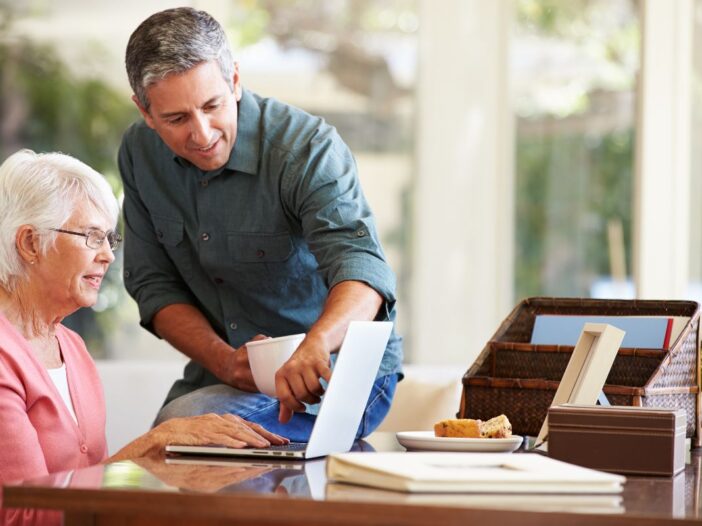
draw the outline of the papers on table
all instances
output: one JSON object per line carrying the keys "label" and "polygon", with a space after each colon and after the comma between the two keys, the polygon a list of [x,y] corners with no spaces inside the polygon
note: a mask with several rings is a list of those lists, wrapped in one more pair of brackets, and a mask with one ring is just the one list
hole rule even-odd
{"label": "papers on table", "polygon": [[523,511],[586,513],[590,514],[603,513],[608,514],[623,513],[622,494],[520,494],[452,493],[407,493],[366,487],[341,483],[328,483],[326,487],[325,500],[352,502],[374,502],[400,504],[489,509],[524,510]]}
{"label": "papers on table", "polygon": [[408,492],[451,493],[469,492],[500,493],[539,493],[572,494],[582,493],[607,494],[620,492],[625,478],[619,475],[600,472],[554,460],[539,454],[430,453],[426,452],[412,453],[391,452],[387,453],[350,453],[331,455],[327,461],[327,480]]}

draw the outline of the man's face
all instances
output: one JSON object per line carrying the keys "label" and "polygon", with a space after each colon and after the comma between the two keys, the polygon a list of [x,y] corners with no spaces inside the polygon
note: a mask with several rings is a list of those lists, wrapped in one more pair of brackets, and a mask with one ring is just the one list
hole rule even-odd
{"label": "man's face", "polygon": [[140,106],[134,96],[133,99],[139,108],[148,126],[155,130],[168,147],[177,155],[189,161],[203,171],[208,171],[220,168],[228,161],[237,136],[237,101],[242,98],[237,65],[234,71],[234,93],[229,89],[216,62],[210,61],[201,64],[181,74],[171,74],[147,88],[147,95],[150,105],[148,112]]}

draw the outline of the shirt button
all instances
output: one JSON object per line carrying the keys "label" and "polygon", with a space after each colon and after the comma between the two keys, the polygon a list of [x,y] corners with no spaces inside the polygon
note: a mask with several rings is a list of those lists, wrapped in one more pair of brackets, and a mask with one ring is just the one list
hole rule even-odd
{"label": "shirt button", "polygon": [[200,181],[202,182],[200,183],[202,187],[207,187],[208,185],[208,180],[202,180],[204,181]]}
{"label": "shirt button", "polygon": [[86,444],[81,444],[80,449],[81,453],[85,454],[86,453],[88,452],[88,448]]}
{"label": "shirt button", "polygon": [[260,249],[256,251],[256,256],[259,258],[261,258],[265,256],[265,251],[261,249]]}
{"label": "shirt button", "polygon": [[358,236],[356,237],[362,237],[366,235],[366,234],[365,230],[359,230],[356,235]]}
{"label": "shirt button", "polygon": [[231,322],[229,326],[231,330],[236,330],[238,327],[237,323],[233,322]]}
{"label": "shirt button", "polygon": [[124,272],[124,276],[125,278],[129,278],[131,274],[130,271],[126,270]]}
{"label": "shirt button", "polygon": [[213,279],[216,284],[221,284],[223,283],[223,279],[218,277],[217,277]]}
{"label": "shirt button", "polygon": [[210,235],[206,232],[201,234],[201,239],[204,241],[208,241],[210,239]]}
{"label": "shirt button", "polygon": [[162,230],[157,230],[156,233],[158,238],[163,238],[163,234],[164,235]]}

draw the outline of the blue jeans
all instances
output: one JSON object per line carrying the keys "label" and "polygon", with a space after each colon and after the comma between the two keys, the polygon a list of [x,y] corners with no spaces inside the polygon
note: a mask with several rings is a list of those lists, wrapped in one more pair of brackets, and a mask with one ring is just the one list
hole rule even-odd
{"label": "blue jeans", "polygon": [[[260,424],[271,432],[284,436],[295,442],[307,442],[317,415],[306,413],[295,413],[289,423],[283,424],[278,421],[279,401],[264,394],[244,392],[224,384],[204,387],[175,399],[161,409],[154,423],[156,425],[171,418],[193,416],[209,413],[223,414],[232,413],[248,421]],[[375,430],[388,413],[397,383],[397,374],[391,374],[376,379],[367,403],[362,420],[357,431],[356,438],[363,438]]]}

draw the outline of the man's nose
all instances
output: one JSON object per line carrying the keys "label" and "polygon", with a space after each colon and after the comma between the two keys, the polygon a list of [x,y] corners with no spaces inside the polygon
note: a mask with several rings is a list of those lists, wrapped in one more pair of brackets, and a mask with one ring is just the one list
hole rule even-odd
{"label": "man's nose", "polygon": [[200,114],[196,114],[191,120],[191,139],[194,144],[199,147],[205,147],[209,145],[211,138],[211,128],[207,116]]}

